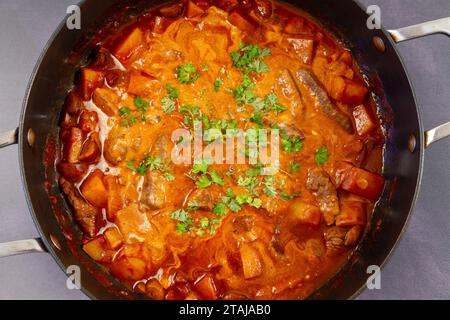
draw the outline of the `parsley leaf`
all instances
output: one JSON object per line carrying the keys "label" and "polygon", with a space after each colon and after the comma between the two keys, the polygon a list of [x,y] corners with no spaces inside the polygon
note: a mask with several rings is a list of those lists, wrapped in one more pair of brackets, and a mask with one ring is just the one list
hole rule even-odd
{"label": "parsley leaf", "polygon": [[224,203],[217,203],[214,207],[212,211],[213,214],[220,216],[224,216],[226,213],[226,207]]}
{"label": "parsley leaf", "polygon": [[316,151],[315,156],[315,161],[317,165],[321,165],[325,164],[328,160],[329,156],[329,150],[324,146],[322,146]]}
{"label": "parsley leaf", "polygon": [[299,172],[301,169],[301,165],[298,163],[291,162],[290,165],[290,172],[293,173]]}
{"label": "parsley leaf", "polygon": [[256,45],[250,44],[241,44],[240,49],[236,51],[231,52],[230,56],[234,66],[240,70],[247,75],[254,73],[258,74],[266,72],[269,70],[263,59],[269,55],[270,55],[270,49],[266,48],[262,49]]}
{"label": "parsley leaf", "polygon": [[167,84],[166,87],[167,94],[168,94],[170,98],[175,99],[177,99],[179,96],[179,90],[171,85],[172,84]]}
{"label": "parsley leaf", "polygon": [[207,175],[201,175],[196,182],[197,187],[202,188],[206,188],[212,185],[212,182]]}
{"label": "parsley leaf", "polygon": [[188,84],[193,83],[199,78],[199,74],[197,72],[197,68],[191,63],[187,63],[177,68],[177,75],[178,81],[182,84]]}
{"label": "parsley leaf", "polygon": [[161,101],[162,103],[162,108],[165,113],[170,113],[174,111],[175,109],[175,105],[176,103],[173,99],[168,96],[164,97],[163,97]]}
{"label": "parsley leaf", "polygon": [[289,153],[298,153],[301,149],[303,145],[302,140],[301,138],[297,137],[283,136],[285,137],[282,137],[281,145],[283,150]]}
{"label": "parsley leaf", "polygon": [[134,100],[134,104],[138,110],[142,112],[146,112],[149,106],[149,104],[148,102],[143,100],[141,96],[137,96]]}
{"label": "parsley leaf", "polygon": [[218,77],[217,77],[213,83],[214,88],[214,92],[216,93],[220,90],[219,89],[223,82],[222,78]]}
{"label": "parsley leaf", "polygon": [[263,190],[266,195],[272,197],[277,195],[277,191],[275,185],[274,186],[275,180],[276,179],[272,176],[266,176],[263,183],[264,184],[264,188]]}

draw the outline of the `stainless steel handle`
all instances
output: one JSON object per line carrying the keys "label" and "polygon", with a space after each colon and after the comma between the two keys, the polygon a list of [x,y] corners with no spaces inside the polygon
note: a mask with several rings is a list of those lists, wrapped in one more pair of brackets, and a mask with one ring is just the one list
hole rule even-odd
{"label": "stainless steel handle", "polygon": [[45,246],[40,238],[35,239],[23,240],[0,243],[0,258],[10,256],[28,253],[41,252],[48,252]]}
{"label": "stainless steel handle", "polygon": [[388,30],[388,31],[394,40],[397,43],[433,34],[439,34],[437,33],[445,34],[450,37],[450,17],[441,19],[435,20],[411,26],[392,30]]}
{"label": "stainless steel handle", "polygon": [[[39,252],[46,252],[47,250],[41,239],[37,238],[38,239],[32,239],[15,241],[0,243],[0,258],[10,256],[28,253]],[[19,129],[17,128],[8,132],[0,133],[0,148],[6,147],[18,143],[18,133]]]}
{"label": "stainless steel handle", "polygon": [[17,144],[18,142],[18,128],[16,128],[16,129],[2,133],[0,133],[0,148],[6,147],[13,144]]}
{"label": "stainless steel handle", "polygon": [[[404,41],[410,40],[429,35],[434,34],[444,34],[450,37],[450,17],[440,19],[398,29],[388,30],[389,33],[395,42],[398,43]],[[444,124],[433,129],[429,130],[424,133],[425,141],[425,147],[429,147],[433,143],[450,136],[450,121]]]}

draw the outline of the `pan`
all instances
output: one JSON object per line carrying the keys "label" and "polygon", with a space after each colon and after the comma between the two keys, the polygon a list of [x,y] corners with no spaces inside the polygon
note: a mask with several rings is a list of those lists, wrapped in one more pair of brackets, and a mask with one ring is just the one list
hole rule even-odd
{"label": "pan", "polygon": [[[367,271],[369,266],[383,266],[393,251],[404,230],[417,198],[420,186],[425,151],[431,144],[450,135],[450,122],[424,132],[420,117],[420,110],[405,68],[395,46],[399,42],[437,33],[442,33],[450,36],[450,17],[395,30],[371,29],[367,27],[368,15],[356,1],[314,0],[298,1],[285,1],[311,15],[340,39],[354,54],[373,92],[380,109],[392,117],[386,125],[386,141],[383,174],[387,182],[381,198],[375,208],[365,234],[359,245],[339,272],[309,297],[313,299],[346,299],[354,297],[364,288],[368,277]],[[31,216],[40,234],[40,238],[9,242],[0,244],[0,257],[36,252],[49,252],[64,272],[71,266],[77,266],[81,273],[81,290],[92,299],[138,298],[132,291],[110,276],[99,266],[92,262],[79,248],[80,233],[71,219],[70,211],[58,186],[55,166],[44,165],[49,162],[49,145],[58,135],[58,117],[67,92],[71,88],[76,71],[89,57],[89,41],[101,27],[116,19],[164,2],[155,0],[145,1],[86,0],[79,5],[82,15],[83,30],[69,30],[64,20],[50,39],[35,68],[25,95],[19,127],[0,135],[0,148],[15,144],[19,145],[19,158],[22,181]],[[74,61],[73,55],[74,49],[80,53]]]}

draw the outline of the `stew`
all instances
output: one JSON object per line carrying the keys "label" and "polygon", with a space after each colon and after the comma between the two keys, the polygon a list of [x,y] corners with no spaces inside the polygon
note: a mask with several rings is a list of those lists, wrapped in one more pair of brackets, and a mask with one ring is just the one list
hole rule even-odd
{"label": "stew", "polygon": [[[174,2],[142,13],[99,43],[90,62],[80,70],[74,89],[68,93],[61,115],[60,125],[61,155],[57,164],[60,186],[72,208],[73,216],[83,233],[83,250],[94,260],[135,291],[152,299],[304,299],[340,269],[361,238],[375,203],[380,197],[385,182],[381,174],[384,136],[370,92],[350,51],[308,15],[282,4],[263,0],[189,0]],[[222,154],[223,142],[235,141],[232,132],[246,131],[241,147]],[[265,149],[269,158],[279,155],[271,165],[258,158]],[[209,147],[218,145],[208,157],[203,154]],[[274,140],[264,141],[262,133],[267,133]]]}

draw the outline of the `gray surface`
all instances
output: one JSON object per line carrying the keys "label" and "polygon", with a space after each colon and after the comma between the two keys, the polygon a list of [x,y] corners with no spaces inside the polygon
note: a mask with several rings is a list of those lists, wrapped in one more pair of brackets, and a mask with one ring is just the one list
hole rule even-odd
{"label": "gray surface", "polygon": [[[450,238],[450,215],[448,201],[450,194],[450,139],[431,147],[426,153],[424,177],[417,205],[406,232],[394,254],[382,272],[381,290],[364,290],[359,299],[428,299],[433,298],[450,299],[450,249],[448,245]],[[15,127],[18,123],[22,100],[28,80],[36,60],[50,35],[64,16],[67,6],[77,1],[63,0],[0,0],[0,104],[1,108],[0,131],[4,131]],[[450,39],[438,35],[398,45],[404,59],[417,95],[425,128],[430,128],[450,120],[450,57]],[[81,292],[68,290],[65,285],[66,278],[49,254],[33,254],[0,259],[0,299],[87,299]],[[20,181],[16,146],[0,151],[1,166],[0,171],[0,241],[23,239],[38,236],[28,212]],[[450,0],[362,0],[363,5],[378,4],[382,9],[382,22],[388,28],[395,28],[450,15]]]}

